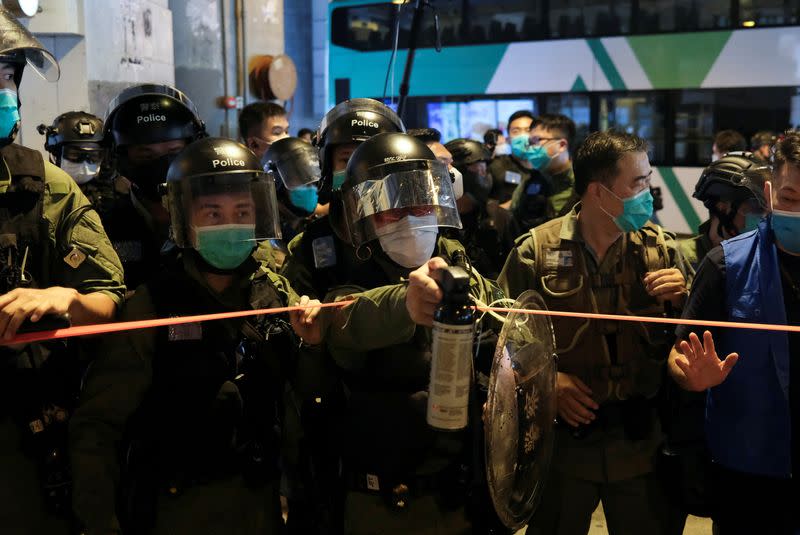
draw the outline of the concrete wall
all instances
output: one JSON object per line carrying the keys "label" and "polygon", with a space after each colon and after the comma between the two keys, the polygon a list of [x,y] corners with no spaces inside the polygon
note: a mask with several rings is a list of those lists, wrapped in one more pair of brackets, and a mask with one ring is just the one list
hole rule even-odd
{"label": "concrete wall", "polygon": [[18,143],[41,150],[44,140],[36,131],[36,126],[42,123],[50,124],[57,115],[66,111],[85,110],[102,117],[111,98],[123,88],[136,83],[149,82],[174,83],[173,39],[171,13],[165,0],[41,0],[41,13],[30,19],[21,20],[56,57],[61,66],[61,79],[55,83],[48,83],[41,79],[30,69],[26,69],[20,89],[22,125]]}
{"label": "concrete wall", "polygon": [[313,106],[313,72],[312,49],[310,45],[312,40],[312,0],[293,0],[285,4],[284,20],[285,32],[285,53],[293,59],[297,69],[298,86],[294,98],[291,103],[290,129],[291,135],[296,135],[300,128],[307,128],[316,129],[320,119],[316,115]]}

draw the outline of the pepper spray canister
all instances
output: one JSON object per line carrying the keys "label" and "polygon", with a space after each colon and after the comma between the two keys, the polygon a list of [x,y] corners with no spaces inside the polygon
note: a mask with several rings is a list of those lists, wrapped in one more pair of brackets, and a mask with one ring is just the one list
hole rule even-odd
{"label": "pepper spray canister", "polygon": [[472,356],[473,348],[475,315],[470,298],[470,276],[463,268],[452,266],[442,270],[439,284],[443,293],[443,300],[434,313],[431,368],[427,412],[427,422],[433,428],[446,431],[456,431],[466,428],[469,420],[469,402],[471,382],[473,378]]}

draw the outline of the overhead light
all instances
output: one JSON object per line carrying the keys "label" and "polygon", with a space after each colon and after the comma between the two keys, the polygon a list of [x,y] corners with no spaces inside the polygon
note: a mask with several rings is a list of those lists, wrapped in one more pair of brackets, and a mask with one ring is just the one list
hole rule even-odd
{"label": "overhead light", "polygon": [[753,20],[747,20],[742,22],[742,26],[747,28],[751,28],[756,26],[756,22]]}
{"label": "overhead light", "polygon": [[9,10],[15,17],[32,17],[36,15],[39,9],[39,0],[2,0],[3,6]]}

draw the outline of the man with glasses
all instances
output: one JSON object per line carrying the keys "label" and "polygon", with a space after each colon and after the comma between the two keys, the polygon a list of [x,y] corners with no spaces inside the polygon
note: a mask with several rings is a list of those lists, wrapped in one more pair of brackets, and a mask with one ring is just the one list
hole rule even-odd
{"label": "man with glasses", "polygon": [[[495,156],[489,166],[488,170],[493,182],[490,198],[495,199],[499,202],[502,208],[509,209],[514,191],[520,183],[529,179],[534,170],[531,164],[521,154],[512,152],[512,154]],[[530,134],[534,116],[529,110],[520,110],[515,112],[509,117],[507,127],[510,141],[516,138],[527,138]]]}
{"label": "man with glasses", "polygon": [[512,140],[512,148],[543,176],[549,187],[548,191],[543,191],[540,181],[529,179],[521,183],[516,189],[512,199],[511,210],[524,229],[532,228],[541,216],[542,197],[545,197],[546,218],[551,218],[562,215],[570,210],[579,199],[575,193],[574,185],[575,181],[570,153],[576,130],[574,122],[568,117],[558,114],[544,114],[534,119],[531,125],[531,130],[527,139],[520,136]]}
{"label": "man with glasses", "polygon": [[[654,458],[662,437],[654,402],[664,375],[664,353],[673,341],[662,328],[651,324],[553,317],[559,367],[557,379],[558,427],[552,467],[542,504],[529,525],[528,534],[575,535],[588,533],[593,510],[602,501],[611,534],[663,534],[667,508],[654,471]],[[653,170],[648,160],[646,141],[634,135],[612,132],[590,134],[575,158],[575,186],[582,199],[567,215],[545,223],[519,238],[497,281],[501,288],[512,299],[530,288],[540,292],[550,310],[662,317],[666,306],[681,307],[686,295],[684,264],[673,237],[649,221],[653,206],[649,185]]]}

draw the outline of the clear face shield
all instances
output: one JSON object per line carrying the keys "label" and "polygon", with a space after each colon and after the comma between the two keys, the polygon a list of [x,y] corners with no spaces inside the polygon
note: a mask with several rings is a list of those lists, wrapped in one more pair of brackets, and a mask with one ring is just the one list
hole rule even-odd
{"label": "clear face shield", "polygon": [[30,48],[24,50],[25,57],[27,65],[32,69],[43,79],[48,82],[55,82],[59,80],[60,76],[60,68],[58,63],[54,57],[47,51],[43,49],[36,49]]}
{"label": "clear face shield", "polygon": [[276,155],[273,150],[268,151],[262,160],[265,172],[274,174],[276,181],[280,180],[288,190],[294,190],[311,185],[315,185],[322,178],[318,153],[310,144],[305,143],[306,146],[298,146]]}
{"label": "clear face shield", "polygon": [[345,213],[345,218],[352,245],[357,247],[390,234],[401,221],[405,230],[410,231],[428,228],[448,227],[461,229],[461,223],[456,205],[456,198],[450,173],[445,165],[437,161],[429,161],[426,169],[404,169],[395,162],[373,168],[370,172],[372,178],[358,184],[344,191],[342,197]]}
{"label": "clear face shield", "polygon": [[233,173],[195,177],[168,183],[168,200],[174,241],[179,247],[196,249],[211,266],[222,269],[233,269],[242,263],[252,252],[259,241],[281,237],[274,183],[262,173]]}

